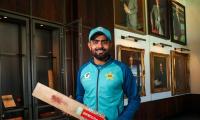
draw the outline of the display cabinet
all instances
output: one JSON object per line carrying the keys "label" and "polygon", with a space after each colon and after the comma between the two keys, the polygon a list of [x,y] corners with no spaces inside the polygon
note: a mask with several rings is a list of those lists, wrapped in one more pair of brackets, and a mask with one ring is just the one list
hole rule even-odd
{"label": "display cabinet", "polygon": [[[63,42],[62,44],[63,38],[63,28],[58,25],[52,24],[45,22],[34,20],[32,22],[32,38],[31,43],[32,43],[31,47],[32,63],[32,88],[33,90],[38,81],[39,82],[64,94],[65,94],[65,89],[64,91],[65,86],[63,78],[63,64],[62,60],[64,56],[62,54]],[[34,118],[32,119],[60,119],[64,117],[63,113],[59,110],[41,101],[34,98],[33,99],[33,108]]]}
{"label": "display cabinet", "polygon": [[20,16],[16,16],[11,14],[0,12],[0,104],[0,118],[1,120],[6,119],[6,120],[10,119],[15,120],[24,120],[31,119],[31,115],[32,111],[31,112],[30,84],[30,66],[29,60],[30,62],[29,45],[28,37],[29,29],[29,23],[28,19]]}

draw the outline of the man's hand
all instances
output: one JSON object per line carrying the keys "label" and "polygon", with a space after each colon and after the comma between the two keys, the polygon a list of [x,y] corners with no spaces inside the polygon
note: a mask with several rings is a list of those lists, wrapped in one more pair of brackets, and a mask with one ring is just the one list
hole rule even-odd
{"label": "man's hand", "polygon": [[127,14],[131,14],[131,12],[127,5],[126,4],[125,2],[124,4],[124,9]]}

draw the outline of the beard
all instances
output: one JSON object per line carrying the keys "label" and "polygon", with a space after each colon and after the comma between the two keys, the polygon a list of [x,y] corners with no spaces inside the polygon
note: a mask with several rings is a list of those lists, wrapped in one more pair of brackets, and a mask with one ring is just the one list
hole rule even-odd
{"label": "beard", "polygon": [[[110,54],[109,55],[109,50],[107,50],[104,48],[101,48],[97,49],[91,50],[92,55],[97,59],[101,61],[105,61],[109,58]],[[98,52],[101,51],[100,53]]]}

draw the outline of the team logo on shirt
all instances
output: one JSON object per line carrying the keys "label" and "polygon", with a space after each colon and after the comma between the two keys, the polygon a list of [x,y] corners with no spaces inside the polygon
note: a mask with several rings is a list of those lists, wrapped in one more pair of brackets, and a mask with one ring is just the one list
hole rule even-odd
{"label": "team logo on shirt", "polygon": [[90,72],[89,72],[85,74],[84,77],[86,79],[90,78]]}
{"label": "team logo on shirt", "polygon": [[110,71],[110,73],[108,73],[105,75],[108,80],[113,80],[113,75]]}

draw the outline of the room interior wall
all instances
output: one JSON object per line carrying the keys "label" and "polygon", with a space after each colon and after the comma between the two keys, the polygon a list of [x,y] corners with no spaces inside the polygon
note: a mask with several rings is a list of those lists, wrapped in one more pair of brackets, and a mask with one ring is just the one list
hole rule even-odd
{"label": "room interior wall", "polygon": [[[191,93],[198,94],[200,93],[200,85],[199,87],[200,82],[199,77],[200,79],[200,75],[198,71],[200,71],[200,50],[198,50],[199,44],[200,44],[198,31],[200,31],[198,26],[197,23],[200,23],[200,18],[198,14],[200,2],[199,0],[177,0],[177,2],[179,2],[185,6],[186,18],[187,42],[189,43],[185,46],[171,42],[170,39],[164,39],[152,36],[147,34],[145,35],[138,34],[136,33],[130,32],[116,28],[114,29],[115,45],[115,55],[117,60],[117,45],[121,45],[134,48],[145,49],[145,56],[144,60],[145,66],[145,82],[146,96],[141,97],[143,103],[144,102],[172,97],[172,93],[171,92],[172,90],[165,92],[155,93],[151,93],[150,72],[150,51],[155,52],[167,54],[170,54],[170,50],[174,50],[174,48],[178,48],[182,47],[183,48],[187,48],[191,50],[189,53],[190,53],[190,75]],[[132,40],[121,39],[121,35],[126,36],[130,35],[136,37],[141,38],[146,40],[147,41],[143,41],[135,42]],[[155,42],[161,42],[170,45],[172,45],[172,47],[164,47],[164,48],[153,46],[154,41]],[[171,75],[170,78],[171,80]]]}
{"label": "room interior wall", "polygon": [[196,94],[200,94],[200,73],[199,75],[200,67],[200,52],[199,48],[200,42],[200,33],[199,35],[200,28],[198,24],[200,23],[200,18],[199,13],[200,9],[199,4],[200,6],[200,1],[198,0],[185,0],[186,6],[186,11],[187,33],[188,46],[191,51],[190,52],[190,77],[191,93]]}

